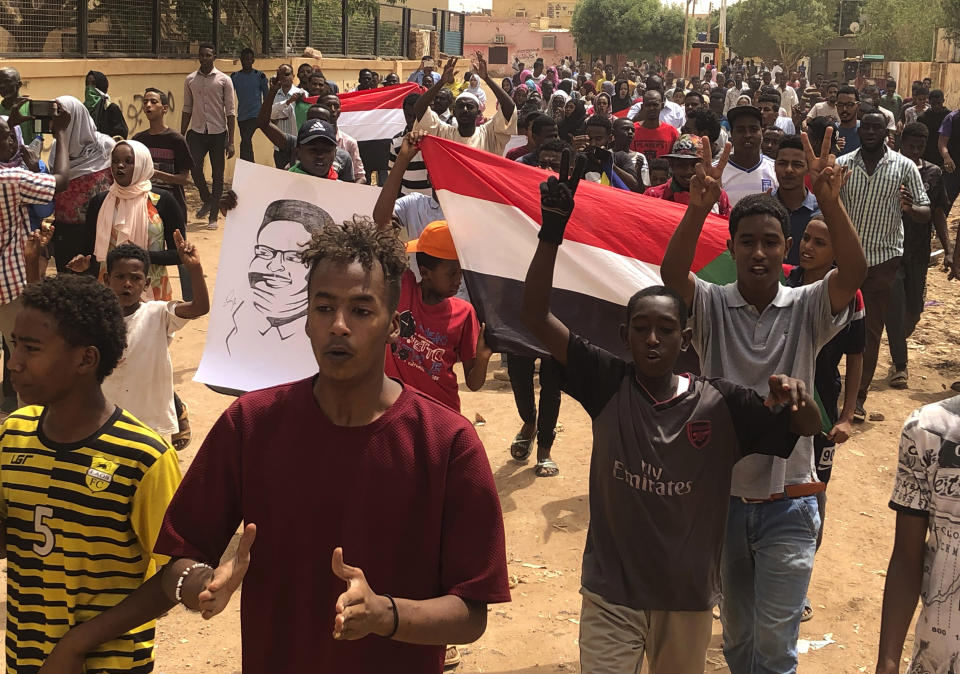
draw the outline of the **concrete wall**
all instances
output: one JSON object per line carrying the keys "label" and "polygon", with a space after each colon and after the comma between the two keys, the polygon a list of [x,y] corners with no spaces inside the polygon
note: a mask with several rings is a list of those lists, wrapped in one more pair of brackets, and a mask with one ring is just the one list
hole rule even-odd
{"label": "concrete wall", "polygon": [[[179,130],[185,77],[199,66],[195,59],[112,59],[38,59],[4,60],[2,65],[16,68],[20,71],[24,86],[21,93],[34,99],[43,100],[63,95],[72,95],[83,100],[86,73],[91,70],[102,71],[110,81],[109,95],[124,113],[131,135],[146,129],[149,125],[141,110],[142,93],[147,86],[157,87],[170,95],[170,111],[166,120],[170,127]],[[253,66],[272,77],[280,64],[293,62],[294,71],[303,62],[321,66],[327,78],[337,83],[341,91],[348,91],[356,87],[358,70],[365,67],[378,71],[382,76],[395,71],[403,82],[420,61],[349,59],[262,58]],[[258,163],[272,165],[273,147],[261,132],[254,135],[254,151]],[[239,60],[220,59],[216,63],[217,68],[228,74],[240,69]],[[232,175],[233,161],[229,161],[226,175]],[[239,152],[239,131],[236,137],[236,145]]]}
{"label": "concrete wall", "polygon": [[904,97],[911,96],[911,85],[914,80],[922,80],[927,77],[932,78],[932,88],[944,90],[945,97],[945,104],[952,109],[960,108],[960,63],[920,62],[886,62],[887,69],[897,82],[898,92]]}
{"label": "concrete wall", "polygon": [[[537,57],[542,57],[547,65],[557,64],[564,56],[575,56],[576,48],[572,34],[568,31],[551,30],[547,31],[533,29],[527,19],[502,19],[486,16],[473,15],[466,17],[465,28],[464,53],[472,53],[480,49],[489,58],[489,48],[494,47],[507,47],[507,64],[489,64],[490,71],[502,76],[509,76],[513,74],[512,63],[515,55],[531,69]],[[543,48],[543,36],[554,36],[555,47],[551,50]],[[496,35],[503,35],[503,42],[496,42]]]}

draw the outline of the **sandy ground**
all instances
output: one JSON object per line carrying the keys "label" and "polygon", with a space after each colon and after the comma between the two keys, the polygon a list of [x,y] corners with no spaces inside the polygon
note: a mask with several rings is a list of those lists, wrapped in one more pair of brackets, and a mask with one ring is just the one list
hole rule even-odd
{"label": "sandy ground", "polygon": [[[883,586],[894,530],[894,516],[887,506],[895,473],[900,426],[911,409],[950,396],[950,383],[960,378],[960,328],[951,317],[960,313],[959,284],[949,283],[940,268],[929,269],[928,305],[916,334],[910,341],[910,389],[893,391],[884,384],[890,357],[884,344],[868,412],[882,412],[887,420],[856,425],[853,437],[837,451],[829,495],[823,544],[818,556],[809,594],[816,612],[812,620],[802,625],[800,638],[816,642],[828,635],[835,642],[800,656],[800,670],[818,672],[872,672],[875,664]],[[591,438],[589,419],[577,403],[564,396],[559,420],[563,428],[552,452],[562,471],[555,479],[535,479],[531,463],[523,466],[511,460],[507,449],[520,424],[508,383],[493,379],[494,358],[486,385],[477,393],[460,386],[464,415],[473,420],[478,413],[486,422],[476,428],[487,450],[500,495],[505,522],[509,570],[519,581],[510,604],[491,606],[487,632],[478,642],[462,648],[463,660],[457,671],[526,674],[578,671],[579,569],[588,520],[588,469]],[[178,607],[159,622],[156,671],[165,674],[188,671],[205,673],[241,672],[239,602],[236,597],[225,612],[208,623]],[[207,318],[194,321],[177,335],[171,347],[177,390],[189,406],[194,441],[180,456],[185,471],[211,425],[232,400],[192,380],[203,350]],[[188,238],[199,246],[212,293],[223,232],[222,228],[212,232],[191,221]],[[727,672],[720,648],[720,624],[715,621],[706,672]],[[910,657],[912,635],[905,646],[904,659]],[[950,228],[955,232],[960,205]]]}

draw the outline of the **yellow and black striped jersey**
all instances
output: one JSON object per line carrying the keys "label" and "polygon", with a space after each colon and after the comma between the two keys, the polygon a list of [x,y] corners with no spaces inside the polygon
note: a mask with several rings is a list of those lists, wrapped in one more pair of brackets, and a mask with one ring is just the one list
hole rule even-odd
{"label": "yellow and black striped jersey", "polygon": [[[98,431],[83,441],[67,444],[53,442],[42,434],[43,406],[29,406],[16,411],[0,425],[0,514],[5,530],[8,565],[6,655],[8,674],[34,674],[59,639],[73,626],[87,621],[125,599],[167,560],[152,553],[165,511],[182,478],[176,452],[159,436],[120,407]],[[152,672],[155,623],[151,622],[99,647],[86,657],[86,673]]]}

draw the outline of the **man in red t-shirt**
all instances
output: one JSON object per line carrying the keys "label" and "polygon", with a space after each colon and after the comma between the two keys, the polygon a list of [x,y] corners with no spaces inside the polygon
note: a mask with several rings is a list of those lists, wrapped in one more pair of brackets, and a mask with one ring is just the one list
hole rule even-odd
{"label": "man in red t-shirt", "polygon": [[650,89],[645,92],[643,98],[643,106],[634,121],[640,121],[635,127],[634,137],[631,146],[631,150],[643,153],[651,163],[655,159],[670,152],[674,142],[679,138],[678,130],[669,124],[660,123],[660,112],[663,102],[662,95],[658,90]]}
{"label": "man in red t-shirt", "polygon": [[[120,605],[73,629],[58,646],[65,671],[109,638],[157,617],[179,602],[209,619],[223,610],[242,581],[243,672],[247,674],[442,672],[445,643],[472,643],[486,630],[487,603],[509,601],[502,514],[488,459],[472,425],[458,413],[384,375],[384,348],[399,337],[400,278],[409,265],[401,242],[380,232],[373,222],[348,223],[316,233],[303,255],[308,268],[309,310],[306,327],[319,368],[312,378],[246,394],[234,402],[211,429],[168,509],[154,550],[173,559]],[[246,524],[235,557],[215,568],[242,520]]]}
{"label": "man in red t-shirt", "polygon": [[[684,134],[673,145],[671,153],[663,156],[669,163],[672,176],[667,182],[647,189],[644,195],[688,205],[690,196],[689,190],[691,178],[696,174],[696,166],[702,162],[703,148],[703,139],[694,135]],[[711,211],[728,218],[731,211],[730,201],[726,192],[721,190],[720,198]]]}

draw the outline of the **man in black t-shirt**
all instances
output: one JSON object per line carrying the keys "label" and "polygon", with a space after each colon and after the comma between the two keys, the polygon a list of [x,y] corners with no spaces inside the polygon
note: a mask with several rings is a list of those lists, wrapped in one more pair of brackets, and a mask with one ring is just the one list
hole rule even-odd
{"label": "man in black t-shirt", "polygon": [[633,358],[631,363],[592,345],[570,331],[549,311],[553,272],[566,223],[573,209],[573,193],[584,165],[579,165],[567,187],[569,153],[564,153],[559,180],[553,177],[541,186],[542,225],[537,249],[526,277],[522,310],[528,328],[564,369],[563,389],[582,404],[593,420],[593,444],[590,474],[590,521],[583,561],[580,636],[581,665],[583,673],[639,671],[645,653],[651,674],[702,674],[711,633],[712,609],[720,597],[719,566],[733,466],[742,456],[759,451],[788,457],[799,434],[811,435],[820,429],[819,411],[803,382],[783,375],[770,376],[770,394],[765,401],[752,390],[725,381],[672,373],[679,354],[689,347],[693,331],[686,326],[688,311],[681,296],[666,288],[653,285],[635,294],[627,304],[627,323],[619,331]]}
{"label": "man in black t-shirt", "polygon": [[169,191],[176,199],[186,217],[186,207],[184,187],[189,182],[192,159],[185,137],[165,124],[165,116],[169,109],[168,95],[157,89],[152,87],[145,90],[142,103],[143,111],[150,124],[149,129],[136,134],[132,139],[143,143],[150,150],[155,170],[151,181],[153,185]]}
{"label": "man in black t-shirt", "polygon": [[[136,134],[132,139],[140,142],[149,149],[155,168],[151,181],[153,186],[166,190],[172,194],[179,206],[186,222],[187,214],[184,187],[190,180],[190,171],[193,165],[193,160],[187,143],[183,135],[166,125],[165,116],[169,109],[169,102],[167,94],[156,88],[150,87],[145,90],[142,101],[143,112],[150,124],[149,129]],[[183,265],[178,265],[182,296],[185,301],[191,301],[193,296],[189,273]]]}

